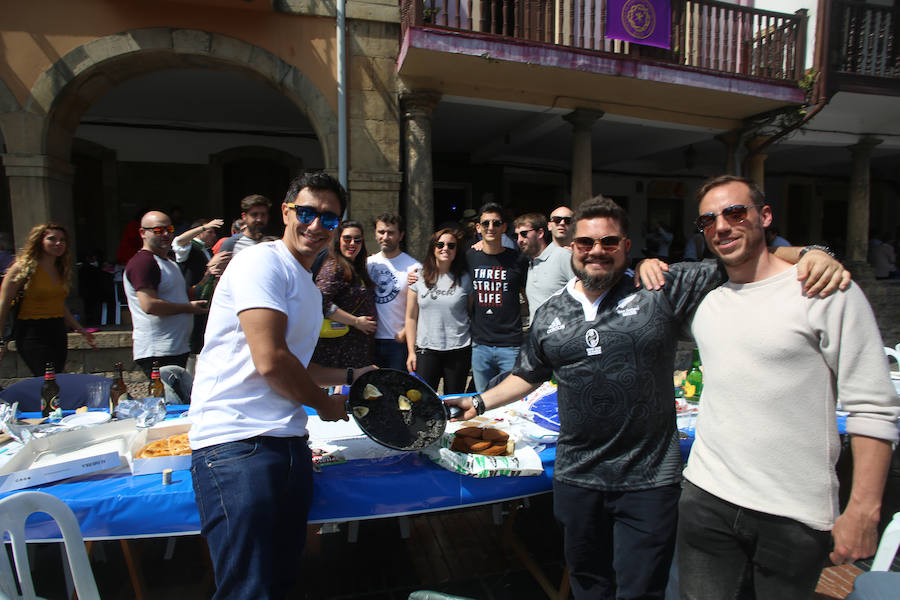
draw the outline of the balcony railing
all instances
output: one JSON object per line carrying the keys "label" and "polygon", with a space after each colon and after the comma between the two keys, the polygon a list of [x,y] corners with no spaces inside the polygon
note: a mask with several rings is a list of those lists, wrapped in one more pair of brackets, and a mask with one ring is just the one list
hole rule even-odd
{"label": "balcony railing", "polygon": [[807,15],[804,9],[793,15],[760,10],[709,0],[672,0],[671,50],[664,50],[606,38],[606,0],[400,0],[403,31],[410,26],[424,26],[461,31],[540,44],[548,44],[670,63],[719,72],[782,80],[800,80],[804,71]]}
{"label": "balcony railing", "polygon": [[847,74],[896,79],[900,78],[900,49],[897,45],[900,39],[900,7],[891,7],[852,2],[845,0],[834,0],[832,5],[831,32],[831,52],[832,66],[836,71]]}

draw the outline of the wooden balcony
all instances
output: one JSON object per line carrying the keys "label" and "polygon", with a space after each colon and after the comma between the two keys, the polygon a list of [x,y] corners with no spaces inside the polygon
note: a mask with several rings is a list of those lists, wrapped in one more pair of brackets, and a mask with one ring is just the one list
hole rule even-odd
{"label": "wooden balcony", "polygon": [[671,29],[671,49],[665,50],[606,38],[606,0],[401,0],[401,17],[404,36],[409,27],[425,27],[486,36],[514,42],[578,50],[605,56],[627,58],[692,68],[715,74],[744,76],[756,79],[796,82],[803,76],[806,51],[806,11],[802,10],[793,15],[760,10],[709,0],[672,0]]}
{"label": "wooden balcony", "polygon": [[841,0],[832,0],[828,7],[828,69],[830,73],[831,92],[839,90],[900,94],[900,7],[892,7]]}

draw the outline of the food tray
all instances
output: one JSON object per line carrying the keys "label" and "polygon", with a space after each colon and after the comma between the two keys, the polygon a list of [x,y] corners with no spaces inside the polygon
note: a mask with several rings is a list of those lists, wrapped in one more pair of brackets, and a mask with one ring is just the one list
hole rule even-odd
{"label": "food tray", "polygon": [[170,421],[165,421],[150,428],[141,431],[132,441],[127,458],[132,474],[137,475],[161,473],[166,469],[179,470],[188,470],[191,465],[191,455],[168,456],[138,459],[134,458],[143,447],[148,443],[174,435],[188,432],[192,424],[188,417]]}
{"label": "food tray", "polygon": [[62,432],[30,440],[0,470],[0,492],[16,490],[57,481],[79,475],[120,467],[124,465],[132,440],[138,433],[133,418],[75,430]]}

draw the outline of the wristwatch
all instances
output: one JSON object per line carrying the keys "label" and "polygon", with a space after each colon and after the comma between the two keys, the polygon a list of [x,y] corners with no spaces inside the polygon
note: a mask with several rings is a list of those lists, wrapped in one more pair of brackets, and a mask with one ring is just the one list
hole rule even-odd
{"label": "wristwatch", "polygon": [[822,245],[814,245],[806,245],[799,253],[799,258],[801,258],[809,251],[814,250],[818,250],[822,251],[826,253],[833,258],[835,257],[835,253],[831,249],[826,246]]}
{"label": "wristwatch", "polygon": [[347,369],[346,378],[346,385],[350,386],[351,385],[353,384],[354,378],[354,370],[353,368],[349,368]]}
{"label": "wristwatch", "polygon": [[485,413],[486,408],[485,404],[480,394],[475,394],[471,399],[472,403],[477,415],[481,415]]}

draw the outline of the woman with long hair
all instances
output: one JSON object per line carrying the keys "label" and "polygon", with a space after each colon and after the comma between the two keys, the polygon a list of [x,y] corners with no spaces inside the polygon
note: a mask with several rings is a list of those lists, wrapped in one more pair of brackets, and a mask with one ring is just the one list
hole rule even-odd
{"label": "woman with long hair", "polygon": [[463,393],[471,362],[470,316],[474,295],[471,277],[467,271],[465,257],[460,244],[464,235],[459,230],[444,228],[432,235],[419,278],[408,290],[406,314],[406,324],[408,355],[407,368],[421,377],[435,390],[442,377],[444,381],[443,394]]}
{"label": "woman with long hair", "polygon": [[335,233],[326,258],[315,276],[316,283],[322,293],[325,318],[349,326],[347,333],[339,337],[320,337],[312,358],[313,362],[328,367],[363,367],[371,364],[373,338],[376,327],[374,285],[368,274],[366,266],[367,255],[362,225],[358,221],[349,220],[341,223]]}
{"label": "woman with long hair", "polygon": [[[93,335],[83,329],[70,312],[65,303],[70,287],[71,261],[67,230],[60,224],[49,222],[32,227],[24,246],[7,272],[0,287],[0,324],[5,324],[13,302],[20,290],[24,290],[13,329],[13,334],[18,352],[35,377],[44,373],[46,363],[52,363],[58,372],[64,370],[68,343],[66,326],[83,335],[87,342],[94,348]],[[0,347],[0,358],[5,350],[4,342]]]}

